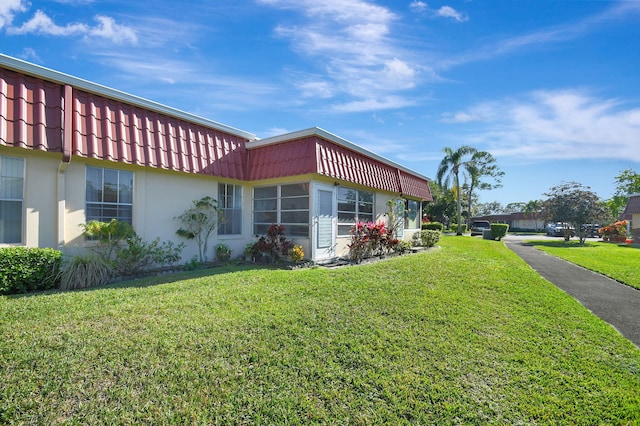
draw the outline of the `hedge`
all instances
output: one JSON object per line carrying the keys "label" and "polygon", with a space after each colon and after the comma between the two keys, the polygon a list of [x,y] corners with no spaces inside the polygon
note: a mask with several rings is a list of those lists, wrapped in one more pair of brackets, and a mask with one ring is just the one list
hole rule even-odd
{"label": "hedge", "polygon": [[0,249],[0,294],[7,294],[24,293],[54,288],[58,285],[62,260],[62,253],[57,250],[46,248],[5,247]]}
{"label": "hedge", "polygon": [[431,230],[442,231],[444,230],[444,226],[442,223],[438,222],[425,222],[427,223],[422,223],[421,228],[423,230]]}
{"label": "hedge", "polygon": [[500,241],[502,237],[506,236],[509,226],[508,224],[491,224],[491,226],[492,239]]}

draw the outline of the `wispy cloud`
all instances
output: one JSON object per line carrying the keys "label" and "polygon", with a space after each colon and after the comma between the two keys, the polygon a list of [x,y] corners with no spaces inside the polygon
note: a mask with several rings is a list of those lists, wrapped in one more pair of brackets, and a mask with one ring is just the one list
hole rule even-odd
{"label": "wispy cloud", "polygon": [[308,18],[304,22],[293,24],[281,24],[274,30],[277,36],[290,40],[294,50],[317,61],[320,72],[306,75],[299,73],[297,84],[301,93],[306,96],[320,95],[325,98],[334,98],[338,100],[331,105],[337,111],[362,111],[374,109],[389,108],[410,104],[409,100],[400,100],[400,91],[415,88],[421,76],[421,69],[408,59],[410,55],[398,47],[391,34],[392,24],[399,18],[388,9],[362,0],[335,0],[320,2],[313,0],[258,0],[262,4],[277,8],[293,10]]}
{"label": "wispy cloud", "polygon": [[0,3],[0,29],[11,24],[13,20],[16,13],[23,12],[27,10],[27,5],[26,1],[20,0],[2,0]]}
{"label": "wispy cloud", "polygon": [[461,55],[454,56],[440,61],[438,68],[447,68],[471,62],[491,59],[498,56],[520,51],[531,47],[571,41],[593,32],[601,30],[602,26],[614,23],[620,20],[629,18],[634,15],[640,15],[640,1],[621,1],[600,13],[572,22],[561,25],[545,28],[497,41],[474,49]]}
{"label": "wispy cloud", "polygon": [[438,9],[434,9],[430,8],[428,4],[421,1],[415,0],[410,3],[409,7],[412,12],[429,17],[440,17],[452,19],[458,22],[463,22],[468,20],[467,15],[458,11],[450,6],[442,6]]}
{"label": "wispy cloud", "polygon": [[136,44],[137,38],[135,31],[129,27],[116,23],[112,17],[98,15],[94,18],[98,23],[92,27],[84,23],[71,23],[64,25],[58,25],[46,14],[42,10],[37,10],[32,18],[24,23],[20,26],[7,28],[7,33],[12,34],[38,34],[65,37],[68,36],[82,36],[86,38],[96,38],[105,39],[117,44]]}
{"label": "wispy cloud", "polygon": [[443,121],[453,123],[468,123],[471,127],[469,141],[475,144],[487,147],[496,155],[534,159],[625,159],[640,162],[640,151],[638,147],[638,135],[640,135],[640,107],[627,107],[617,99],[601,99],[581,90],[566,90],[564,91],[539,91],[530,93],[517,99],[508,99],[480,104],[466,111],[445,114]]}

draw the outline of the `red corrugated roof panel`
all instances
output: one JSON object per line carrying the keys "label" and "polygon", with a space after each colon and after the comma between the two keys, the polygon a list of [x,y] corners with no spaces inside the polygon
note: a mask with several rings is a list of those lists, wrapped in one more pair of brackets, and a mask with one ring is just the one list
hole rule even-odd
{"label": "red corrugated roof panel", "polygon": [[430,188],[426,179],[423,179],[400,170],[398,170],[401,190],[400,192],[405,195],[426,200],[432,200],[432,196],[430,192]]}
{"label": "red corrugated roof panel", "polygon": [[315,138],[306,138],[293,141],[272,145],[257,148],[249,151],[248,174],[250,180],[256,180],[299,175],[317,172],[316,167],[315,155],[316,147]]}
{"label": "red corrugated roof panel", "polygon": [[62,152],[63,87],[58,84],[48,82],[4,69],[0,69],[0,144],[45,151]]}
{"label": "red corrugated roof panel", "polygon": [[206,174],[241,180],[245,179],[244,161],[245,149],[245,140],[237,136],[228,134],[199,125],[82,91],[74,90],[74,146],[73,155],[192,173]]}

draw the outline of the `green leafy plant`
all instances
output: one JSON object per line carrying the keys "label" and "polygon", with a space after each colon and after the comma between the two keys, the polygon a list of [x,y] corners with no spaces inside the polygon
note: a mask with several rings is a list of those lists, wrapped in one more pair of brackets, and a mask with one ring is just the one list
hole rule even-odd
{"label": "green leafy plant", "polygon": [[33,291],[44,290],[56,287],[59,281],[59,274],[62,261],[62,253],[57,250],[46,248],[7,247],[5,248],[0,248],[0,294],[5,294],[24,293]]}
{"label": "green leafy plant", "polygon": [[136,235],[126,239],[124,245],[120,246],[115,249],[115,264],[119,274],[124,276],[136,274],[153,267],[157,267],[170,266],[176,264],[181,258],[181,253],[184,247],[184,243],[176,244],[170,241],[162,242],[157,238],[151,242],[146,242]]}
{"label": "green leafy plant", "polygon": [[199,259],[201,263],[206,261],[206,254],[208,250],[208,244],[211,234],[215,231],[220,220],[222,213],[217,206],[217,200],[209,196],[205,196],[199,200],[192,201],[191,207],[175,218],[183,224],[176,232],[179,236],[188,239],[193,239],[197,242]]}
{"label": "green leafy plant", "polygon": [[304,251],[301,245],[296,245],[291,249],[290,254],[289,253],[292,262],[297,263],[303,260],[304,258]]}
{"label": "green leafy plant", "polygon": [[423,247],[433,247],[440,239],[440,235],[441,235],[440,231],[430,230],[420,230],[420,237],[421,243]]}
{"label": "green leafy plant", "polygon": [[287,239],[285,235],[285,228],[283,225],[271,224],[265,236],[261,236],[258,240],[252,247],[252,253],[255,259],[259,259],[265,255],[271,263],[279,260],[281,256],[287,256],[290,250],[293,246],[293,242]]}
{"label": "green leafy plant", "polygon": [[500,241],[507,233],[509,228],[509,224],[493,224],[493,223],[490,225],[491,229],[492,239]]}
{"label": "green leafy plant", "polygon": [[113,280],[117,276],[117,271],[114,262],[97,253],[87,252],[87,253],[76,255],[64,263],[62,270],[60,288],[64,290],[87,288],[94,287],[106,284]]}
{"label": "green leafy plant", "polygon": [[110,258],[114,251],[119,244],[128,238],[136,235],[132,226],[128,223],[114,219],[109,222],[92,221],[79,225],[82,227],[84,236],[89,239],[98,241],[98,245],[95,249]]}
{"label": "green leafy plant", "polygon": [[457,234],[457,235],[461,235],[467,232],[467,223],[463,224],[459,230],[458,224],[451,224],[451,230]]}
{"label": "green leafy plant", "polygon": [[230,260],[231,256],[231,250],[227,243],[223,241],[222,241],[217,244],[215,248],[216,256],[217,260],[221,262],[227,262]]}
{"label": "green leafy plant", "polygon": [[423,230],[433,230],[442,231],[444,230],[444,226],[442,223],[438,222],[426,222],[422,223],[421,228]]}

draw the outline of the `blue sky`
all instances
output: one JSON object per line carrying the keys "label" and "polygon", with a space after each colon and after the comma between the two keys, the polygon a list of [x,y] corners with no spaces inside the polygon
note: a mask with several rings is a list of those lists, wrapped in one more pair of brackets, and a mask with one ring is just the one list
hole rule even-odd
{"label": "blue sky", "polygon": [[427,1],[349,0],[200,0],[139,2],[127,0],[0,0],[0,52],[161,103],[265,137],[318,126],[434,179],[444,146],[455,148],[467,144],[492,153],[505,173],[502,189],[480,192],[481,202],[522,202],[543,198],[550,187],[565,181],[578,181],[606,199],[614,193],[614,177],[624,169],[640,170],[640,1],[526,1],[476,0]]}

